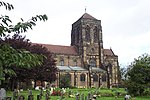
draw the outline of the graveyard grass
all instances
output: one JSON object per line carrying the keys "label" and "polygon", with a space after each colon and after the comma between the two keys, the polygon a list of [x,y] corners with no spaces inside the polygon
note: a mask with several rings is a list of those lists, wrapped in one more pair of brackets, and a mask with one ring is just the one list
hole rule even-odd
{"label": "graveyard grass", "polygon": [[[98,89],[93,88],[87,89],[80,89],[74,88],[76,89],[66,89],[66,93],[64,93],[63,97],[65,98],[61,100],[76,100],[75,94],[79,93],[80,95],[83,94],[84,94],[84,99],[86,95],[87,96],[89,92],[92,92],[93,93],[97,91],[98,94],[102,94],[98,96],[96,100],[124,100],[124,96],[126,93],[123,88],[119,88],[107,89],[106,88]],[[39,95],[40,91],[38,90],[32,90],[32,94],[34,95],[34,100],[37,100],[37,95]],[[28,90],[23,90],[25,91],[20,91],[20,95],[22,95],[26,98],[24,99],[27,100],[28,94]],[[134,100],[150,100],[148,96],[143,96],[139,97],[135,97],[136,99]],[[60,100],[61,96],[50,96],[50,100]],[[12,98],[13,92],[11,91],[7,91],[7,96],[11,96]],[[43,93],[42,100],[45,100],[45,93],[47,92],[43,91]],[[68,93],[69,93],[70,90],[71,92],[72,97],[69,97]],[[116,96],[119,91],[119,95],[120,94],[116,99]],[[61,89],[56,89],[56,91],[61,91]]]}

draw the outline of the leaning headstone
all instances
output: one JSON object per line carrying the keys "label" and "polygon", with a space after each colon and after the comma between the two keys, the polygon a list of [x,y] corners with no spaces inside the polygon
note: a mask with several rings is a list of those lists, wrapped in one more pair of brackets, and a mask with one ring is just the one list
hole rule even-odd
{"label": "leaning headstone", "polygon": [[42,100],[42,96],[41,95],[37,95],[37,100]]}
{"label": "leaning headstone", "polygon": [[25,100],[25,97],[22,95],[20,95],[18,100]]}
{"label": "leaning headstone", "polygon": [[6,96],[6,90],[3,88],[1,88],[0,91],[0,100],[5,98]]}
{"label": "leaning headstone", "polygon": [[34,100],[34,96],[32,95],[28,95],[28,100]]}

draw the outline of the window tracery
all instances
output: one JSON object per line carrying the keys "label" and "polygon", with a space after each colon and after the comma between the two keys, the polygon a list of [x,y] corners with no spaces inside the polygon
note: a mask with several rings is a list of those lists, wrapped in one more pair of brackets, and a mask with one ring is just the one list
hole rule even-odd
{"label": "window tracery", "polygon": [[98,42],[99,35],[97,34],[99,34],[99,30],[96,26],[94,29],[94,42]]}
{"label": "window tracery", "polygon": [[91,41],[90,32],[90,28],[87,24],[85,32],[86,33],[85,36],[87,42],[90,42]]}

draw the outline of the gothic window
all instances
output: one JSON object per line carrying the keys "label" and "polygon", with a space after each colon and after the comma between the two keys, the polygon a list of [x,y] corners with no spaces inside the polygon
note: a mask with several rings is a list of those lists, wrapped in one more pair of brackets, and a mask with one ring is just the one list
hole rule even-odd
{"label": "gothic window", "polygon": [[98,42],[99,35],[97,34],[99,34],[99,30],[96,26],[94,29],[94,42]]}
{"label": "gothic window", "polygon": [[92,58],[91,60],[90,58],[90,66],[95,67],[96,67],[96,59]]}
{"label": "gothic window", "polygon": [[77,43],[79,43],[79,26],[77,29]]}
{"label": "gothic window", "polygon": [[94,54],[95,50],[94,52],[94,48],[91,49],[91,54]]}
{"label": "gothic window", "polygon": [[81,82],[85,81],[85,74],[81,74],[80,77],[80,81],[83,81]]}
{"label": "gothic window", "polygon": [[87,42],[90,42],[91,41],[90,32],[90,28],[91,27],[87,26],[85,32],[86,32],[85,37]]}
{"label": "gothic window", "polygon": [[64,66],[64,60],[62,58],[60,61],[60,66]]}
{"label": "gothic window", "polygon": [[102,75],[102,81],[105,82],[106,82],[106,74]]}
{"label": "gothic window", "polygon": [[98,81],[98,76],[99,75],[95,74],[93,76],[93,81],[96,82]]}
{"label": "gothic window", "polygon": [[77,66],[77,59],[75,59],[74,62],[74,66]]}
{"label": "gothic window", "polygon": [[71,74],[67,73],[66,72],[66,76],[69,80],[71,83]]}

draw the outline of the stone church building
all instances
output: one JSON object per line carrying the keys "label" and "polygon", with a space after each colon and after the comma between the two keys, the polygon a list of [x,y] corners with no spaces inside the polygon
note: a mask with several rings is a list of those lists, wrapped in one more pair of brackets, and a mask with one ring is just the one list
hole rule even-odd
{"label": "stone church building", "polygon": [[105,87],[109,84],[110,88],[112,86],[117,86],[119,82],[119,77],[118,75],[119,71],[118,56],[114,54],[113,50],[111,49],[104,49],[103,46],[103,36],[102,31],[101,20],[99,20],[93,17],[87,13],[84,13],[77,21],[72,24],[71,37],[71,45],[69,46],[56,45],[46,44],[41,44],[46,47],[52,52],[53,56],[56,60],[56,65],[59,71],[57,74],[57,78],[58,78],[55,83],[55,85],[59,87],[60,83],[59,81],[61,77],[59,76],[63,74],[69,75],[66,77],[69,77],[71,86],[76,87],[82,88],[87,87]]}

